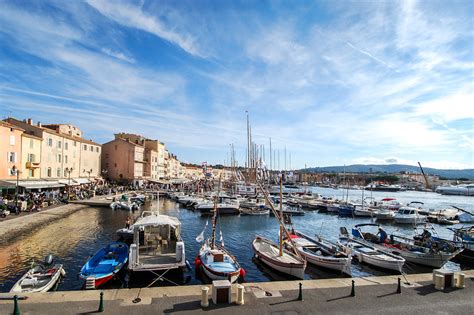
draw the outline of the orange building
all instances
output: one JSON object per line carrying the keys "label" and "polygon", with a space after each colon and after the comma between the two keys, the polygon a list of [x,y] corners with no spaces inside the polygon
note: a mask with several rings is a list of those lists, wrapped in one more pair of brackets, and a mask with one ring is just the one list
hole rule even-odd
{"label": "orange building", "polygon": [[0,179],[16,179],[16,173],[13,172],[14,165],[16,169],[21,171],[22,134],[24,130],[19,127],[3,121],[0,121]]}

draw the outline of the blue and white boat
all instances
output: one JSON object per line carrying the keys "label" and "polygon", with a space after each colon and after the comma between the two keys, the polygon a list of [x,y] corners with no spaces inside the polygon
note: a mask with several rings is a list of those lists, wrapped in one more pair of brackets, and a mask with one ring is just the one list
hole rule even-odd
{"label": "blue and white boat", "polygon": [[114,242],[101,249],[85,263],[80,272],[80,277],[86,281],[86,288],[91,289],[97,288],[112,279],[122,268],[128,262],[128,247],[125,243],[119,242]]}

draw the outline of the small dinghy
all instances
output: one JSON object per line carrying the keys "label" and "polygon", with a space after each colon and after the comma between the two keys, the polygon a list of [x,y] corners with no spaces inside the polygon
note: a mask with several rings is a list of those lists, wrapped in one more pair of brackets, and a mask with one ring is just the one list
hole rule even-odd
{"label": "small dinghy", "polygon": [[360,263],[364,263],[379,268],[397,271],[401,273],[405,260],[403,257],[393,254],[385,250],[377,248],[372,244],[364,240],[350,237],[349,236],[345,227],[341,227],[341,233],[340,242],[347,253],[351,253]]}
{"label": "small dinghy", "polygon": [[101,249],[91,258],[90,258],[82,268],[79,276],[86,281],[86,289],[92,289],[97,288],[112,279],[122,268],[128,260],[128,247],[125,243],[119,242],[114,242]]}
{"label": "small dinghy", "polygon": [[47,255],[43,262],[37,264],[32,268],[24,275],[17,282],[10,291],[12,293],[25,293],[42,292],[46,292],[54,288],[59,281],[61,276],[65,276],[65,272],[62,264],[55,264],[53,267],[54,259],[52,255]]}

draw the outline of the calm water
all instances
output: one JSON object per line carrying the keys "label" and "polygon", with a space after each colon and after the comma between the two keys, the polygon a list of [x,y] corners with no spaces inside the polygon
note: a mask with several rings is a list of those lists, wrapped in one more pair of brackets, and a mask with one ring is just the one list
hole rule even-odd
{"label": "calm water", "polygon": [[[87,208],[73,214],[0,246],[0,291],[7,292],[30,266],[33,260],[42,260],[44,256],[50,253],[57,257],[57,262],[64,264],[68,276],[60,284],[58,290],[75,290],[81,288],[83,282],[76,277],[85,261],[99,249],[108,243],[116,240],[115,230],[124,226],[125,219],[130,214],[125,211],[113,211],[108,208]],[[257,233],[277,241],[278,223],[272,216],[225,216],[220,218],[220,224],[223,232],[225,245],[237,258],[246,272],[245,281],[252,282],[286,279],[281,275],[273,272],[252,259],[253,255],[251,243]],[[187,258],[192,266],[199,247],[194,238],[202,231],[208,218],[186,209],[180,209],[178,205],[168,200],[160,200],[161,213],[178,217],[182,223],[182,236],[185,242]],[[340,225],[349,228],[358,223],[370,222],[370,218],[366,219],[341,218],[337,216],[308,211],[305,216],[292,218],[296,228],[310,235],[321,234],[335,240],[338,235]],[[415,192],[383,193],[374,191],[373,196],[377,199],[388,197],[395,197],[404,203],[415,200],[424,202],[427,208],[440,208],[452,205],[474,212],[473,197],[444,196],[433,193]],[[341,275],[330,271],[323,271],[309,265],[306,276],[309,279],[337,277]],[[382,275],[386,272],[353,263],[353,276]],[[176,279],[172,278],[174,282],[197,284],[202,282],[193,269],[185,273],[184,278]],[[413,231],[412,227],[386,225],[387,232],[396,232],[411,235]],[[323,188],[313,188],[314,191],[326,196],[342,197],[343,191]],[[153,280],[152,275],[138,281],[132,281],[131,286],[146,286]],[[409,265],[405,272],[429,272],[430,268]],[[437,226],[438,235],[450,238],[450,233],[445,227]],[[349,199],[361,199],[361,191],[349,190]],[[154,201],[146,206],[156,209],[158,203]],[[121,287],[121,282],[115,281],[109,287]],[[166,282],[159,282],[155,285],[166,285]],[[453,263],[448,263],[453,268],[458,267]],[[212,231],[208,225],[207,235]],[[371,196],[366,191],[364,196]]]}

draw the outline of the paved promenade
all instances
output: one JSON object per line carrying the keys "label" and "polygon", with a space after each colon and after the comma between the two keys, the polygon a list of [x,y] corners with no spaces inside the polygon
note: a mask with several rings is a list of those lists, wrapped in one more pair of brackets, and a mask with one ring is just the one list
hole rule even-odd
{"label": "paved promenade", "polygon": [[[411,285],[402,284],[402,294],[397,294],[397,276],[356,278],[355,297],[350,296],[352,279],[303,280],[303,301],[298,301],[298,281],[251,283],[245,283],[245,304],[213,305],[211,300],[209,307],[204,308],[200,306],[200,286],[191,286],[108,290],[104,291],[104,314],[164,314],[168,313],[185,314],[207,313],[218,314],[368,314],[474,314],[474,271],[466,271],[465,289],[448,289],[444,291],[435,290],[431,282],[432,274],[418,274],[406,276]],[[18,302],[22,314],[88,314],[98,312],[100,291],[70,291],[68,292],[56,292],[30,295],[28,299]],[[8,294],[0,294],[0,314],[10,314],[13,310],[13,301],[1,299],[12,296]]]}

